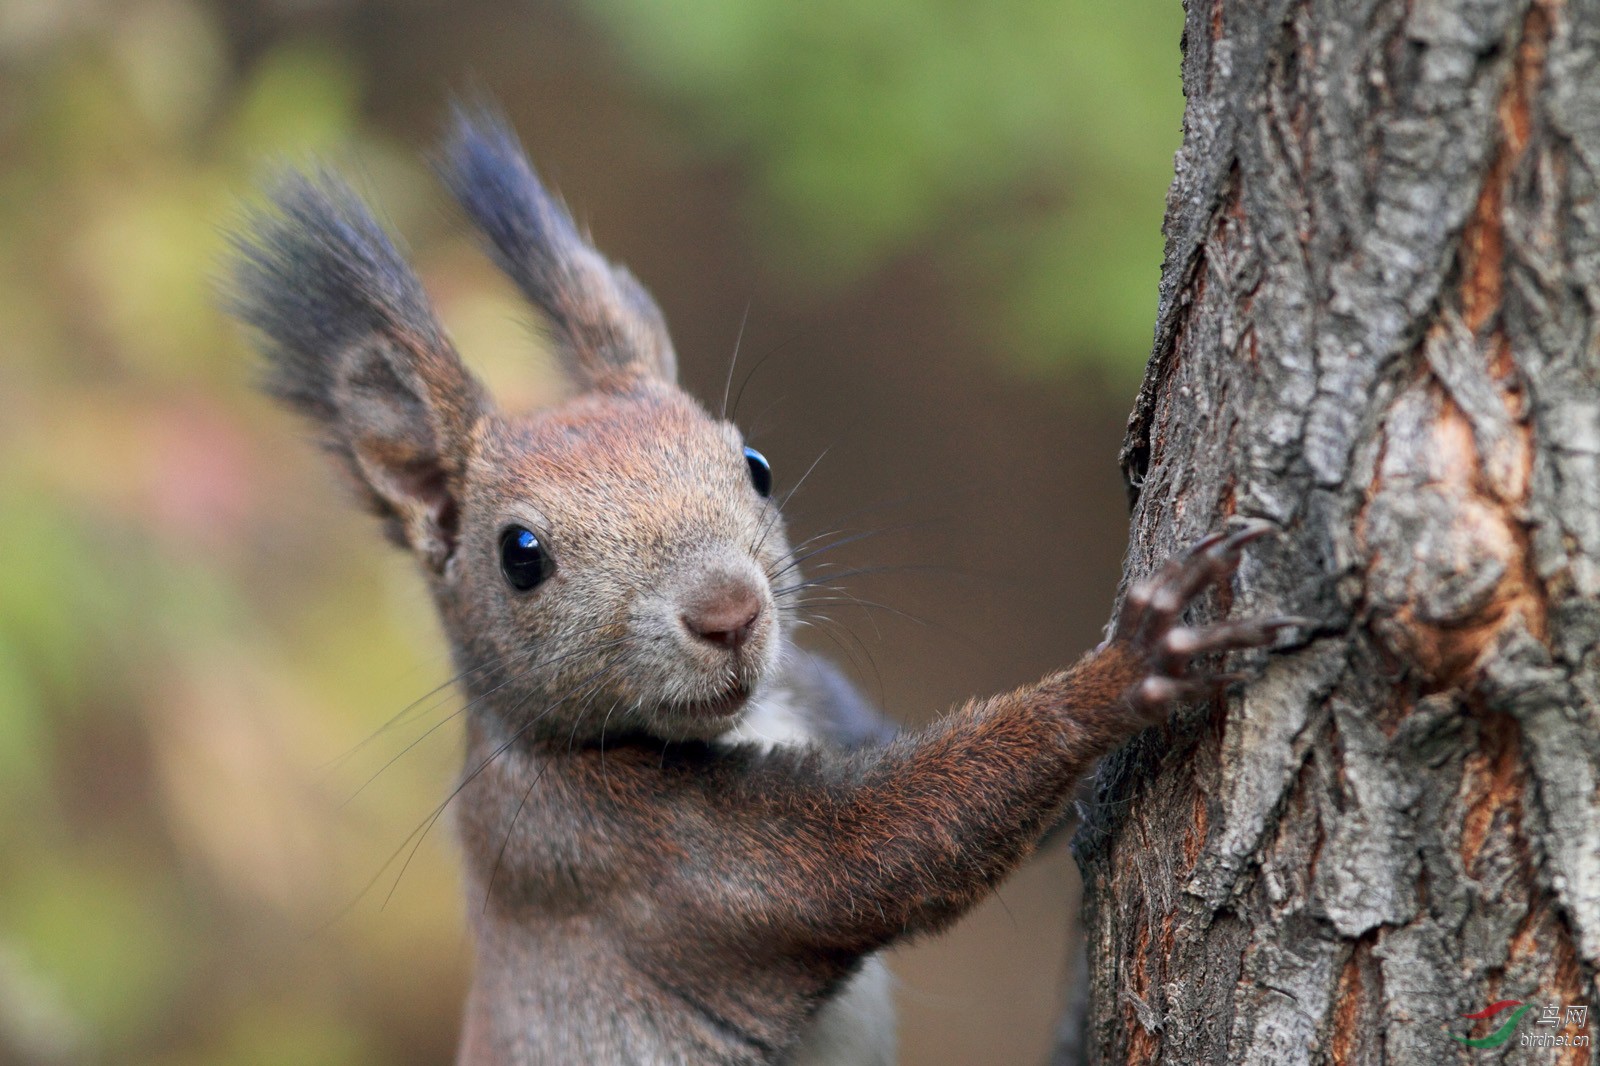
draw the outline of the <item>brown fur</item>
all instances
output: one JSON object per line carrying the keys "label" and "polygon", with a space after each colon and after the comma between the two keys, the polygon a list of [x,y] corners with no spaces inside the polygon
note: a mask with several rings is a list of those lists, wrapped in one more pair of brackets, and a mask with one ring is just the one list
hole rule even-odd
{"label": "brown fur", "polygon": [[[1228,575],[1256,528],[1209,539],[1133,591],[1111,639],[1072,668],[1006,694],[972,702],[930,728],[894,739],[841,678],[792,649],[794,561],[776,506],[753,489],[737,430],[710,416],[671,381],[671,346],[646,295],[574,236],[521,162],[469,124],[453,183],[566,345],[585,391],[563,407],[518,417],[495,411],[440,333],[402,260],[349,200],[301,184],[243,245],[241,312],[262,331],[278,392],[319,424],[330,447],[421,560],[470,698],[468,761],[456,808],[479,961],[458,1059],[465,1066],[589,1063],[778,1063],[809,1055],[820,1019],[873,953],[899,939],[941,929],[983,898],[1032,850],[1091,763],[1207,682],[1188,673],[1193,656],[1268,643],[1287,620],[1190,629],[1178,622],[1190,600]],[[500,571],[499,542],[508,525],[534,530],[555,566],[531,592],[511,588]],[[686,612],[733,594],[757,612],[736,643],[705,640]],[[741,739],[740,721],[797,715],[811,740],[767,744]],[[888,1038],[849,1053],[853,1062],[886,1062]]]}

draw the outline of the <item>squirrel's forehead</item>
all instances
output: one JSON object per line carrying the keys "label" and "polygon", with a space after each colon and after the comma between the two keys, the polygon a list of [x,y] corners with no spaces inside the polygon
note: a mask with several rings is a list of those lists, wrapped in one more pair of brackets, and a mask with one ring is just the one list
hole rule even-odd
{"label": "squirrel's forehead", "polygon": [[730,472],[741,468],[738,435],[725,424],[712,420],[687,397],[619,397],[574,404],[505,424],[494,462],[516,482],[531,487],[540,484],[610,486],[619,490],[632,486],[679,484],[685,487],[721,487]]}

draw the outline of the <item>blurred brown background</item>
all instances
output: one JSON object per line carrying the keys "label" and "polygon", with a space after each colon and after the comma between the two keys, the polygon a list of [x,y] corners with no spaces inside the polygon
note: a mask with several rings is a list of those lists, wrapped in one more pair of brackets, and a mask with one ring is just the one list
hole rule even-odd
{"label": "blurred brown background", "polygon": [[[610,255],[631,265],[668,312],[691,391],[717,404],[738,337],[737,417],[789,487],[826,451],[788,511],[797,538],[835,528],[880,531],[836,553],[845,565],[888,567],[850,586],[870,607],[839,610],[810,643],[839,660],[902,721],[917,723],[967,696],[1011,686],[1065,663],[1097,640],[1119,573],[1126,512],[1114,460],[1155,308],[1161,204],[1179,128],[1177,0],[809,3],[744,0],[579,0],[521,3],[0,0],[0,970],[0,1063],[446,1063],[468,963],[448,830],[430,832],[408,864],[409,838],[449,789],[460,749],[452,695],[426,697],[398,727],[381,727],[449,674],[425,597],[409,566],[345,502],[300,429],[250,391],[250,358],[238,332],[215,312],[211,281],[226,227],[271,161],[325,157],[353,175],[406,240],[462,350],[508,403],[539,403],[552,385],[520,310],[430,179],[424,159],[453,92],[501,100],[539,165]],[[1076,873],[1057,843],[948,937],[896,951],[904,1063],[1039,1062],[1059,1012]]]}

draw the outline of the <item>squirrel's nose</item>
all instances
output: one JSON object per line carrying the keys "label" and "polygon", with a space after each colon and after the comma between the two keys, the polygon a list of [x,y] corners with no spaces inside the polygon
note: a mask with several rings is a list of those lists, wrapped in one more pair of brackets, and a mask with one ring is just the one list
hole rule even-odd
{"label": "squirrel's nose", "polygon": [[758,591],[743,580],[711,585],[683,606],[680,617],[685,627],[695,638],[735,652],[748,641],[761,615],[762,602]]}

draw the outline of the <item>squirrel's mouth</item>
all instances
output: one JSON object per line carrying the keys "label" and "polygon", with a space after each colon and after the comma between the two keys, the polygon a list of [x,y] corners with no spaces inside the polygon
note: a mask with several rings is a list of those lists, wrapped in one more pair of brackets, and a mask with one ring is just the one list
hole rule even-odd
{"label": "squirrel's mouth", "polygon": [[724,692],[708,699],[672,704],[673,711],[686,717],[701,718],[721,718],[728,717],[741,710],[752,694],[752,687],[746,682],[736,681]]}

